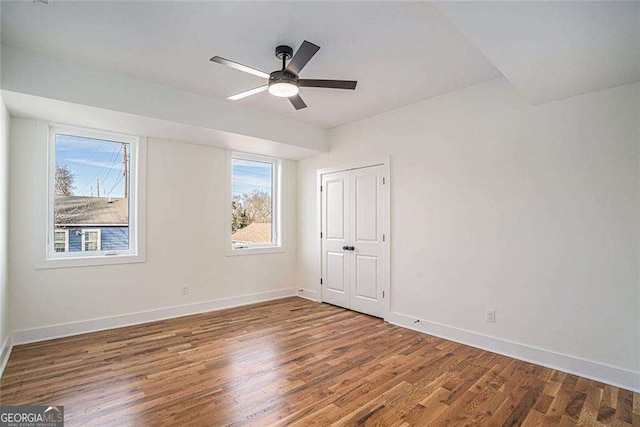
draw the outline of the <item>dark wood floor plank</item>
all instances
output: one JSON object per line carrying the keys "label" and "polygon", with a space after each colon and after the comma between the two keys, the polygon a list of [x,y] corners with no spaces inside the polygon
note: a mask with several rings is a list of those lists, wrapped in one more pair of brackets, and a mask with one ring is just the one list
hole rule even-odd
{"label": "dark wood floor plank", "polygon": [[0,405],[49,404],[65,405],[66,426],[152,425],[157,426],[264,425],[375,425],[392,426],[461,425],[637,425],[640,418],[640,394],[394,326],[365,315],[297,298],[287,298],[258,304],[15,347],[0,382]]}

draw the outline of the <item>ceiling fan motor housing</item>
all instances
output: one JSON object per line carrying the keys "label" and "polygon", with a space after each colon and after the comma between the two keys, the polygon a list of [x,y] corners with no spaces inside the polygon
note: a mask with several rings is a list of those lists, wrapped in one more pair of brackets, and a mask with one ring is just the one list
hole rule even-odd
{"label": "ceiling fan motor housing", "polygon": [[280,70],[270,73],[269,84],[282,83],[286,83],[293,84],[298,86],[298,77],[295,75],[285,70]]}

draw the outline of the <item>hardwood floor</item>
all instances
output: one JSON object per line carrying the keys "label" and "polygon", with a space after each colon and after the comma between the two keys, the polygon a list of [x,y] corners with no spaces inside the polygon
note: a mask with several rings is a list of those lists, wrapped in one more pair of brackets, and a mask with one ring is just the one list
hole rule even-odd
{"label": "hardwood floor", "polygon": [[15,347],[0,383],[0,404],[5,405],[31,404],[64,405],[66,425],[128,425],[147,426],[170,425],[386,425],[400,426],[451,425],[640,425],[640,394],[386,324],[381,320],[342,309],[297,298],[288,298],[232,309]]}

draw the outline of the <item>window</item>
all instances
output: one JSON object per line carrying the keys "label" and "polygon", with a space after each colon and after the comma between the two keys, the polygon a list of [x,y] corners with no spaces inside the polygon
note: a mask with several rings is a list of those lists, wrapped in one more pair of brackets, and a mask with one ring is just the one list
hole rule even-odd
{"label": "window", "polygon": [[54,235],[54,250],[56,253],[61,252],[67,252],[69,243],[69,235],[68,230],[55,230]]}
{"label": "window", "polygon": [[[233,153],[230,160],[231,166],[231,204],[230,208],[231,216],[231,240],[230,245],[232,252],[238,253],[247,251],[255,253],[260,249],[268,249],[281,248],[280,217],[280,189],[281,161],[277,159],[244,154]],[[261,252],[270,252],[265,250]]]}
{"label": "window", "polygon": [[101,250],[101,229],[84,229],[81,231],[82,241],[82,251],[97,251]]}
{"label": "window", "polygon": [[[47,260],[67,260],[67,266],[71,260],[94,259],[89,263],[81,263],[76,265],[115,263],[118,257],[137,257],[139,253],[138,240],[141,205],[138,201],[141,138],[125,135],[61,126],[49,126],[49,152],[47,228]],[[111,258],[108,262],[94,262],[99,258]]]}

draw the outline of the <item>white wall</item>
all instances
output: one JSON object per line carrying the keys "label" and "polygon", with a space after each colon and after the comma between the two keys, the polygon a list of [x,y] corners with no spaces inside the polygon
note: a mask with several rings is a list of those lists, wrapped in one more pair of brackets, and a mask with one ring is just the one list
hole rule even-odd
{"label": "white wall", "polygon": [[[215,148],[156,139],[148,139],[147,166],[147,184],[146,263],[76,268],[35,269],[41,236],[34,235],[35,224],[42,219],[36,216],[37,207],[46,197],[38,183],[38,174],[44,170],[46,141],[37,141],[36,120],[13,118],[11,140],[11,176],[10,243],[12,259],[11,266],[11,322],[14,331],[98,318],[294,287],[295,281],[296,163],[285,161],[285,187],[284,203],[288,220],[283,231],[288,244],[287,253],[225,257],[225,215],[225,151]],[[180,295],[179,284],[187,284],[191,287],[189,296]]]}
{"label": "white wall", "polygon": [[2,356],[2,347],[9,336],[9,292],[8,265],[9,249],[8,245],[9,191],[9,178],[10,116],[1,97],[0,100],[0,356]]}
{"label": "white wall", "polygon": [[[391,302],[393,312],[637,372],[640,371],[638,333],[639,321],[639,151],[640,83],[542,105],[530,106],[505,79],[498,79],[333,129],[330,135],[330,153],[298,162],[298,284],[312,291],[319,291],[319,255],[316,228],[316,169],[391,154],[392,215],[391,248],[392,253]],[[485,323],[486,308],[496,309],[496,324]]]}

